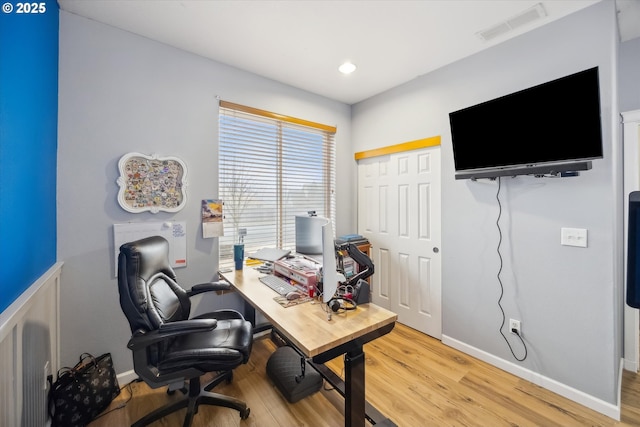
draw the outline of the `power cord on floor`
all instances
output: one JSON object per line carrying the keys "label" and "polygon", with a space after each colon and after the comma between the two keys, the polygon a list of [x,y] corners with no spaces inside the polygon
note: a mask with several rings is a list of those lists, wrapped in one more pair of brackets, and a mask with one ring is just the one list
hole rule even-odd
{"label": "power cord on floor", "polygon": [[[330,384],[326,379],[323,379],[323,390],[328,391],[337,390],[337,388],[333,386],[328,386],[327,384],[331,385]],[[340,378],[344,378],[344,363],[339,376]],[[345,354],[343,357],[343,361],[346,357],[346,356]]]}
{"label": "power cord on floor", "polygon": [[527,347],[521,335],[516,330],[512,331],[520,340],[524,348],[524,355],[521,359],[517,357],[509,341],[503,332],[504,327],[506,322],[506,318],[504,310],[501,304],[502,299],[504,295],[504,286],[501,279],[501,275],[503,267],[503,259],[500,251],[502,240],[502,232],[500,226],[500,222],[502,211],[502,206],[500,201],[501,181],[500,177],[497,177],[498,186],[496,196],[499,210],[496,224],[499,236],[499,241],[497,247],[497,252],[499,259],[499,269],[497,274],[497,278],[500,285],[500,296],[498,300],[498,306],[501,312],[502,318],[502,323],[499,331],[508,346],[511,353],[516,360],[520,362],[524,361],[527,357],[528,353]]}

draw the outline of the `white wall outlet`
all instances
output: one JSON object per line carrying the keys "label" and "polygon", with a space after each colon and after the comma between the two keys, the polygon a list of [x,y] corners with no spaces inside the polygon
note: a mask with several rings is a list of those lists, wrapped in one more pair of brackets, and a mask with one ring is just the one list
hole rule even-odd
{"label": "white wall outlet", "polygon": [[587,247],[587,229],[571,228],[561,228],[561,245],[569,246],[582,247]]}
{"label": "white wall outlet", "polygon": [[521,335],[521,324],[520,320],[510,319],[509,324],[509,331],[514,334]]}
{"label": "white wall outlet", "polygon": [[44,374],[44,377],[43,390],[47,390],[48,385],[48,381],[47,379],[49,375],[51,375],[50,361],[47,361],[44,366],[43,370]]}

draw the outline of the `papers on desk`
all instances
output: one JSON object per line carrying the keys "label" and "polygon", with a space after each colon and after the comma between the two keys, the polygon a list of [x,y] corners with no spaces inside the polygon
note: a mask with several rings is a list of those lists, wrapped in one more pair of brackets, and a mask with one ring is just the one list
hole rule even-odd
{"label": "papers on desk", "polygon": [[274,296],[274,300],[280,304],[281,306],[286,308],[304,303],[306,303],[313,300],[313,298],[312,298],[307,295],[302,295],[298,298],[293,300],[287,300],[286,296],[283,296],[279,295],[275,297]]}
{"label": "papers on desk", "polygon": [[264,261],[274,262],[280,259],[289,255],[291,251],[290,250],[286,250],[274,248],[262,248],[256,252],[247,254],[247,257]]}

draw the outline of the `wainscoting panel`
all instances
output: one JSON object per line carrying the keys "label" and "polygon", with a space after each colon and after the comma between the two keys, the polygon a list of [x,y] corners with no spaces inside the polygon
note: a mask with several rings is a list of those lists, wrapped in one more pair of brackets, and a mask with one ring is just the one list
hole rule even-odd
{"label": "wainscoting panel", "polygon": [[46,380],[47,375],[55,374],[59,363],[59,292],[62,263],[56,263],[0,315],[0,393],[2,397],[0,405],[0,427],[42,427],[48,424],[47,403],[48,384]]}

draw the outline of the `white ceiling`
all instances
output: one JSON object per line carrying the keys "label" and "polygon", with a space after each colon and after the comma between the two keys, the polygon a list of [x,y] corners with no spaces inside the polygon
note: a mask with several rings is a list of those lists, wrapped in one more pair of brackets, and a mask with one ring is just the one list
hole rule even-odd
{"label": "white ceiling", "polygon": [[[92,19],[307,91],[349,104],[353,104],[453,62],[601,1],[613,0],[393,0],[316,1],[312,0],[282,1],[258,0],[247,1],[235,0],[57,0],[62,10]],[[640,0],[617,0],[622,41],[640,36]],[[547,16],[525,24],[487,41],[483,40],[476,34],[520,15],[540,2]],[[353,74],[346,76],[338,72],[337,67],[347,59],[359,67]]]}

